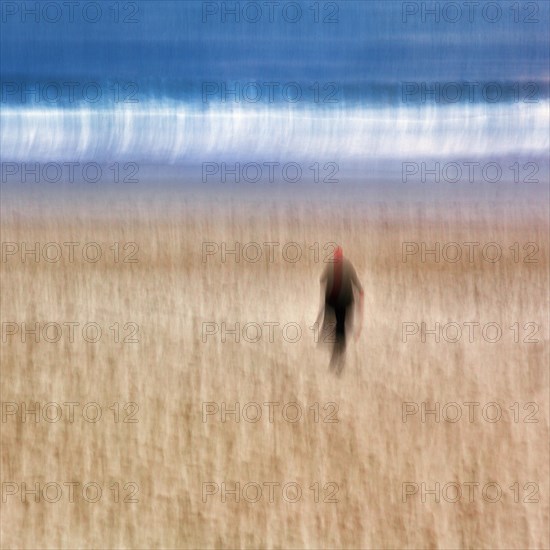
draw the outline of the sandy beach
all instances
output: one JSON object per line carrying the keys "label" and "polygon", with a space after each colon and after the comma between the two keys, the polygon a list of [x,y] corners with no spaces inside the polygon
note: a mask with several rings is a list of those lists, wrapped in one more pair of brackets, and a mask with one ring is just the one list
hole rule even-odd
{"label": "sandy beach", "polygon": [[[547,273],[548,227],[546,205],[516,201],[436,203],[340,201],[337,208],[308,201],[201,200],[183,193],[99,196],[90,201],[70,195],[45,198],[22,192],[3,196],[1,218],[2,254],[2,548],[547,548],[549,510]],[[350,341],[340,377],[328,370],[330,343],[322,343],[314,326],[319,304],[319,278],[332,242],[339,243],[354,264],[365,291],[364,328],[358,341]],[[25,251],[39,243],[38,254],[20,254],[25,241]],[[435,262],[434,243],[440,243],[440,262]],[[455,262],[457,248],[447,243],[459,243],[462,257]]]}

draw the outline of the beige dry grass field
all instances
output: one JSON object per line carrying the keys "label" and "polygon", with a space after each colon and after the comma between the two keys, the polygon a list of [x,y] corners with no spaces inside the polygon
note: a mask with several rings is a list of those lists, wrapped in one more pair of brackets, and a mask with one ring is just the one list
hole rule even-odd
{"label": "beige dry grass field", "polygon": [[[343,202],[336,210],[320,204],[215,200],[200,202],[190,193],[178,192],[128,199],[121,195],[78,202],[69,194],[62,199],[39,193],[2,196],[2,242],[59,242],[64,255],[58,263],[10,254],[1,265],[2,318],[2,548],[549,548],[548,255],[548,207],[518,202],[421,204]],[[328,370],[329,345],[316,345],[311,327],[317,315],[324,243],[337,240],[354,264],[366,291],[364,327],[360,340],[350,343],[341,377]],[[473,262],[421,261],[419,254],[402,261],[402,242],[425,242],[431,247],[434,242],[479,242]],[[221,261],[220,252],[202,259],[202,242],[222,243],[232,249],[234,242],[280,242],[273,262]],[[458,323],[464,331],[459,342],[421,340],[418,333],[402,341],[403,322]],[[221,323],[257,323],[264,328],[257,343],[221,334]],[[404,402],[441,406],[441,418],[402,415]],[[58,322],[64,330],[56,343],[56,325],[22,343],[22,322],[27,326]],[[220,411],[203,419],[204,402],[214,411],[224,402],[229,409],[240,403],[240,422],[230,413],[222,423]],[[99,242],[104,256],[95,263],[82,260],[82,243]],[[489,241],[503,246],[501,261],[486,262],[479,251]],[[295,263],[284,260],[281,249],[288,242],[300,243],[304,257]],[[501,340],[492,344],[482,337],[481,328],[490,321],[502,327]],[[93,322],[104,330],[98,343],[84,341],[82,325]],[[527,242],[538,244],[537,263],[524,263]],[[293,330],[282,337],[281,326],[298,323],[303,335],[292,344]],[[121,249],[126,242],[137,242],[136,264],[121,261],[132,249]],[[22,415],[22,404],[41,404],[40,416]],[[124,323],[138,324],[137,343],[122,343],[132,328]],[[403,483],[417,483],[418,491],[403,502]],[[480,322],[472,343],[467,340],[467,322]],[[532,332],[526,323],[537,323],[536,343],[522,342]],[[68,241],[77,242],[74,262],[68,261]],[[203,340],[204,322],[220,331]],[[39,503],[31,492],[22,497],[23,482],[29,491],[40,485]],[[288,403],[299,402],[304,416],[293,424],[296,409]],[[113,242],[121,243],[120,262],[113,261]],[[239,482],[240,502],[221,488],[233,489]],[[472,423],[465,402],[478,402]],[[439,503],[421,488],[434,489],[439,484]],[[516,263],[510,245],[519,242],[520,261]],[[490,423],[497,410],[491,401],[501,405],[502,419]],[[457,411],[450,402],[461,404],[462,418],[451,423]],[[296,484],[281,490],[286,483],[297,483],[303,494],[295,503]],[[69,322],[77,322],[73,342],[69,342]],[[277,402],[271,423],[266,402]],[[313,257],[314,243],[320,243],[320,262]],[[264,491],[255,503],[257,487],[246,483],[257,482]],[[91,402],[101,406],[102,418],[90,423],[98,409]],[[137,503],[125,502],[138,486]],[[519,323],[519,342],[514,342],[513,324]],[[71,502],[68,482],[78,482]],[[75,402],[73,423],[66,402]],[[462,496],[454,503],[457,484],[461,484]],[[271,343],[267,323],[275,322]],[[119,343],[115,339],[114,323],[119,323]]]}

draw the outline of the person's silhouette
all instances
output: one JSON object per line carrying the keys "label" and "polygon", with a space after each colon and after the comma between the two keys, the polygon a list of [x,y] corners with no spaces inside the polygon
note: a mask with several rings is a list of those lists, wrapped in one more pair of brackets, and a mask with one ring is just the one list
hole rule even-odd
{"label": "person's silhouette", "polygon": [[339,374],[343,369],[343,358],[346,347],[346,325],[350,330],[352,322],[354,301],[354,289],[359,295],[359,323],[356,335],[358,338],[361,325],[364,293],[362,286],[358,279],[355,268],[349,260],[343,257],[342,247],[337,247],[332,261],[327,265],[321,276],[321,310],[319,314],[318,321],[323,318],[320,334],[324,334],[330,324],[335,322],[335,340],[330,365]]}

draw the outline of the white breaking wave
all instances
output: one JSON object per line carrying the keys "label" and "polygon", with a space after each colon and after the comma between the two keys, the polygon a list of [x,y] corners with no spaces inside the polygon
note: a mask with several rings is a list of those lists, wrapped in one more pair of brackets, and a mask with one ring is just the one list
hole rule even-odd
{"label": "white breaking wave", "polygon": [[402,158],[413,154],[434,157],[485,156],[510,154],[546,154],[549,148],[549,101],[545,100],[535,104],[512,103],[495,105],[481,104],[412,107],[408,106],[345,108],[326,110],[261,107],[249,105],[200,109],[178,101],[154,101],[112,109],[3,107],[0,114],[1,126],[1,155],[3,161],[34,161],[129,160],[169,164],[241,158],[261,158],[265,160]]}

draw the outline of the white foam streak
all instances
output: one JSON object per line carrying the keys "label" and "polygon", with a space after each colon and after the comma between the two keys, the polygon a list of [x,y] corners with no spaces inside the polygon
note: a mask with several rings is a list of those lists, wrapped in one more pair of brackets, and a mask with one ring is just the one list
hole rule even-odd
{"label": "white foam streak", "polygon": [[171,163],[242,158],[256,158],[266,160],[311,158],[324,159],[365,158],[403,158],[408,156],[453,157],[473,155],[486,156],[514,153],[545,154],[549,147],[549,104],[547,100],[536,104],[468,105],[408,107],[366,107],[351,109],[322,110],[299,108],[260,108],[256,106],[222,107],[199,110],[180,102],[163,101],[129,106],[115,109],[3,108],[0,116],[2,125],[1,152],[3,161],[126,160]]}

